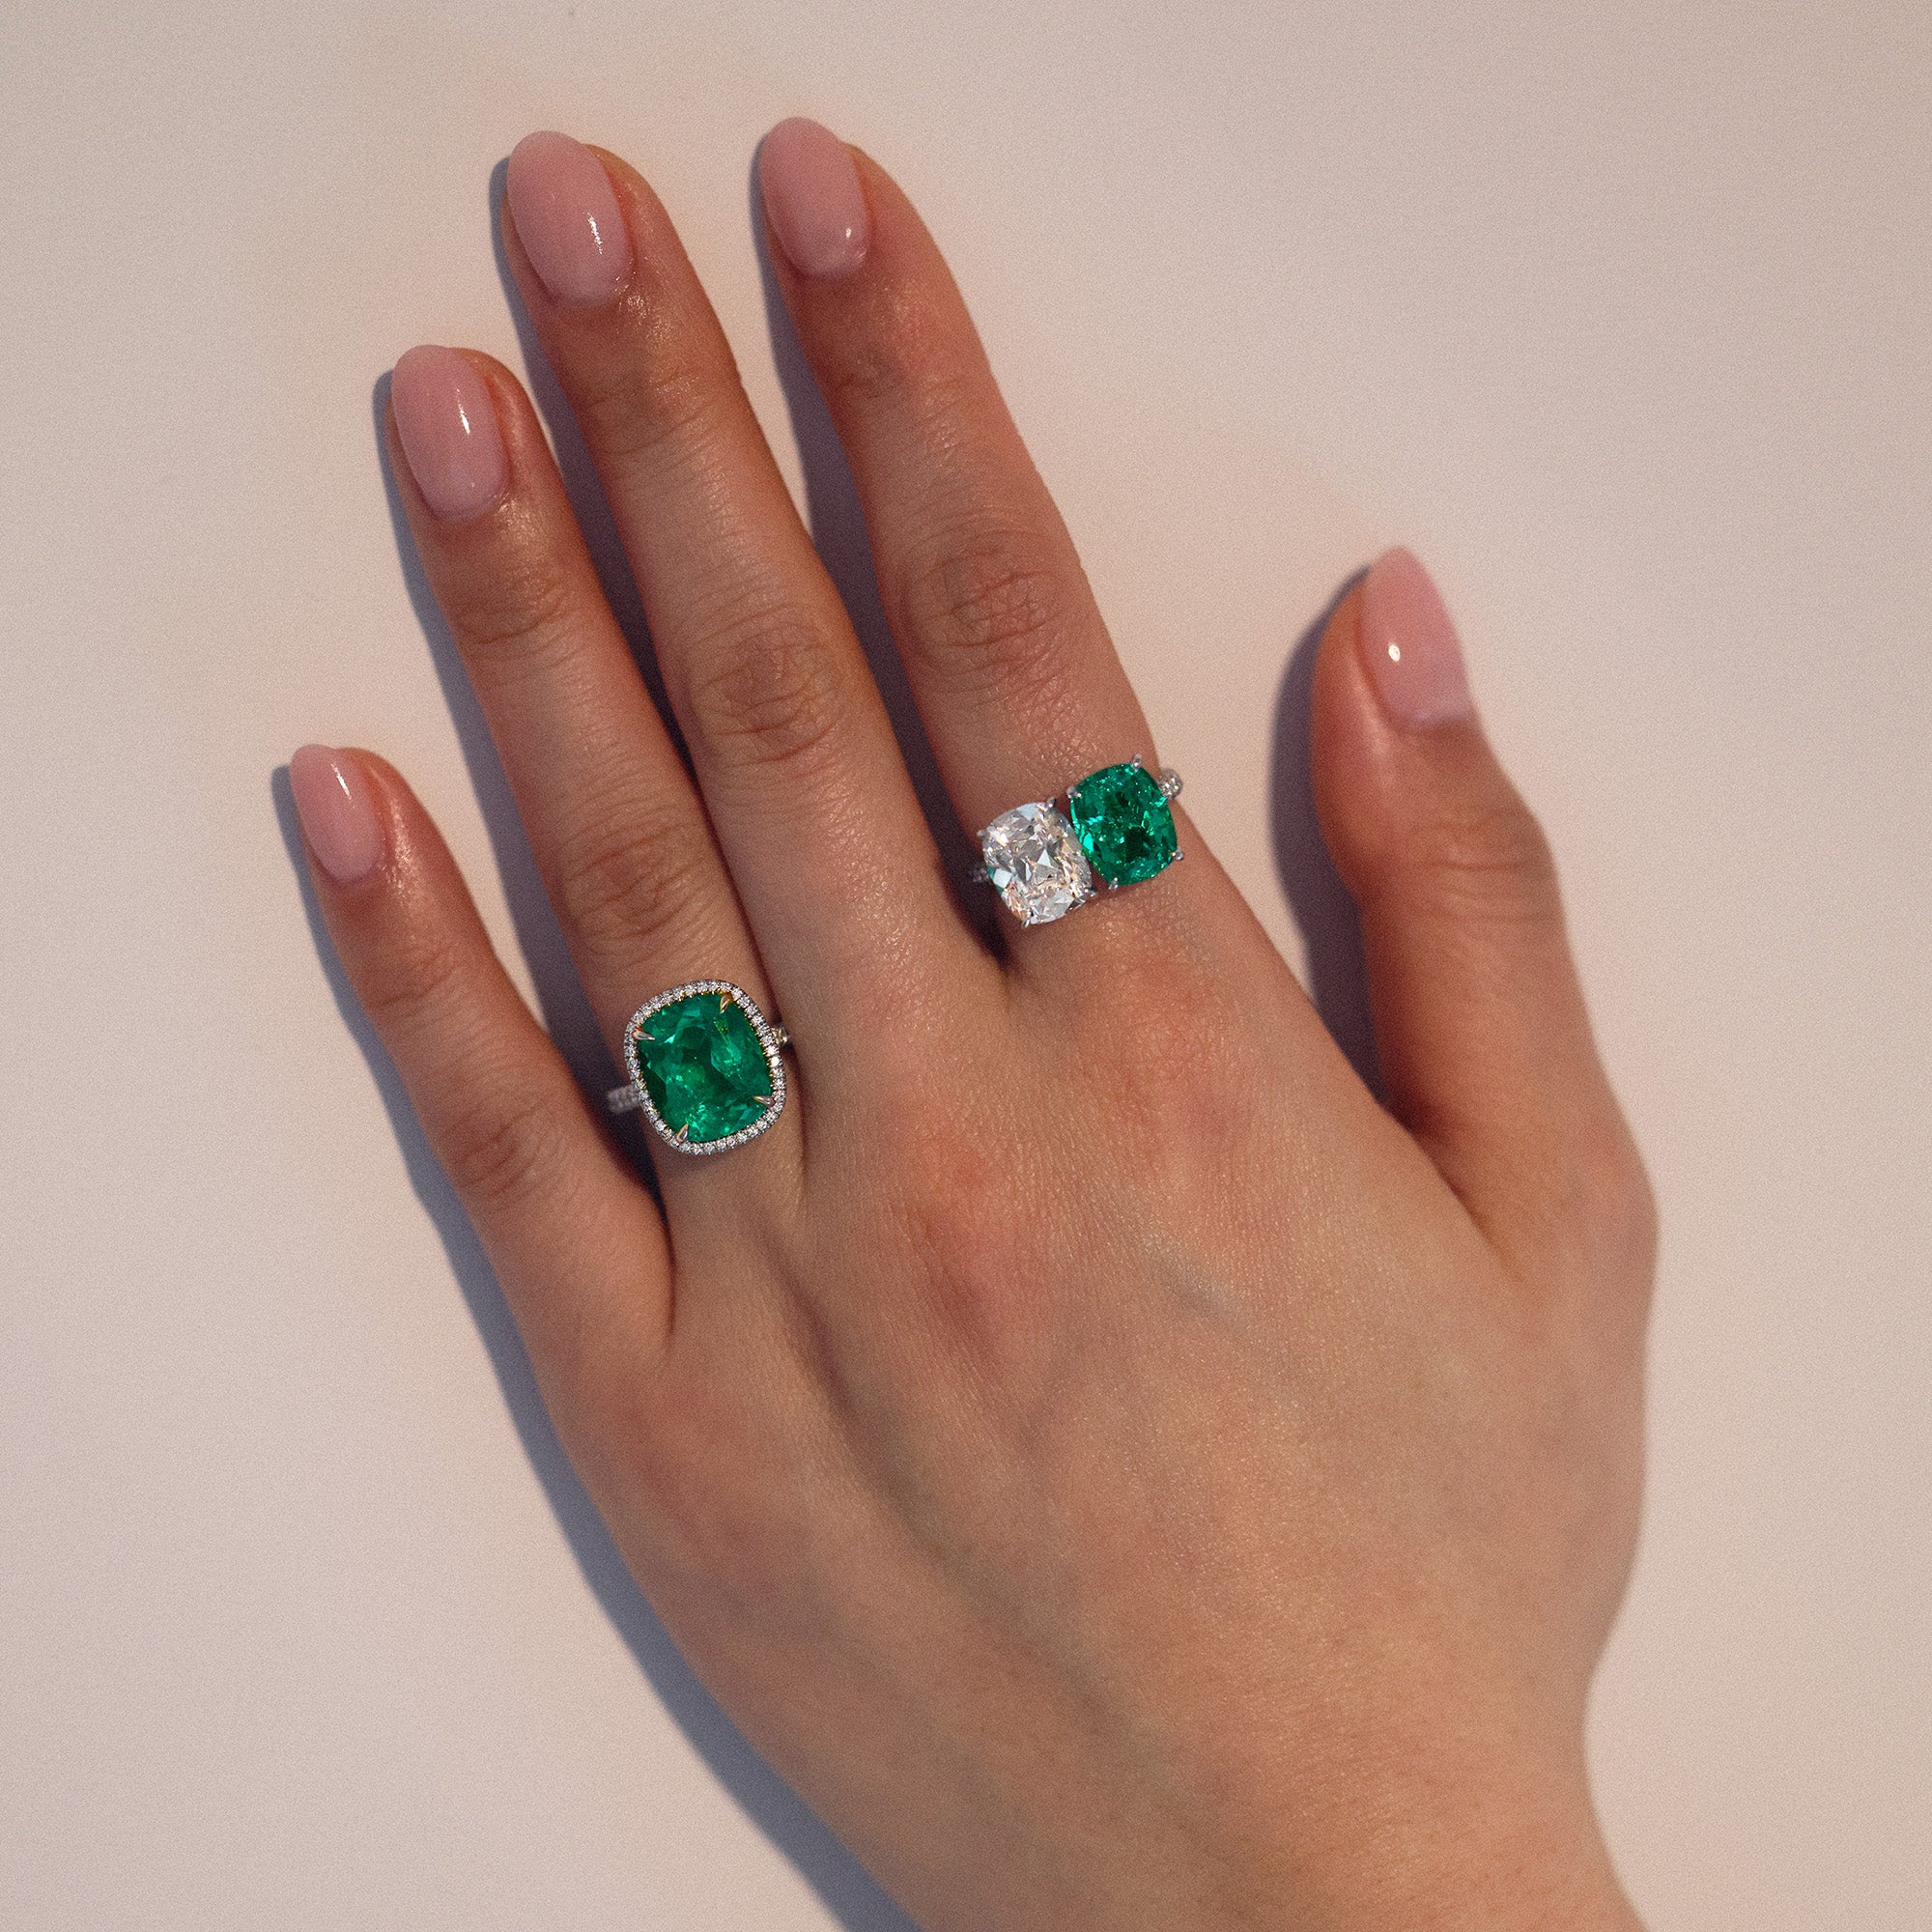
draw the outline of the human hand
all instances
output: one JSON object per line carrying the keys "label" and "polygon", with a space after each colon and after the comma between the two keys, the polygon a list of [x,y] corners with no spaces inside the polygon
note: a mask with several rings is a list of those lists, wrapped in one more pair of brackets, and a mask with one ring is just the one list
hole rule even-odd
{"label": "human hand", "polygon": [[[1179,810],[1184,863],[988,950],[954,902],[862,653],[740,388],[724,337],[659,202],[624,163],[544,134],[512,156],[503,235],[521,292],[593,456],[639,582],[688,772],[605,604],[535,415],[515,378],[483,355],[418,349],[395,369],[388,450],[423,562],[469,670],[593,1008],[612,1047],[648,995],[693,979],[734,980],[791,1029],[793,1096],[768,1133],[715,1159],[652,1147],[659,1204],[502,974],[443,844],[396,773],[369,753],[304,750],[292,772],[322,904],[343,962],[490,1252],[565,1443],[644,1592],[726,1711],[928,1930],[1630,1925],[1589,1805],[1580,1741],[1587,1686],[1625,1583],[1638,1509],[1641,1345],[1655,1235],[1648,1186],[1591,1044],[1544,840],[1486,746],[1442,608],[1412,558],[1387,555],[1336,607],[1314,680],[1314,775],[1329,849],[1359,905],[1387,1110],[1358,1081],[1235,889]],[[760,157],[776,273],[852,463],[895,638],[941,771],[967,827],[1154,748],[1063,527],[1012,428],[939,254],[894,183],[821,130],[787,123]]]}

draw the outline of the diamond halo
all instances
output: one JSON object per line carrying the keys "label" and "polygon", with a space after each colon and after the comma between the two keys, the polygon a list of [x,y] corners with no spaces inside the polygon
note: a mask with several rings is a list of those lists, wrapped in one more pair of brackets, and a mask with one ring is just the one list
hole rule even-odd
{"label": "diamond halo", "polygon": [[[785,1027],[766,1018],[751,995],[735,983],[720,980],[705,980],[677,985],[651,998],[625,1024],[622,1051],[628,1083],[606,1094],[606,1105],[612,1114],[638,1110],[660,1140],[678,1152],[708,1156],[734,1149],[761,1135],[778,1120],[786,1100],[786,1082],[781,1050],[790,1040]],[[687,1128],[672,1129],[652,1098],[639,1059],[639,1037],[650,1019],[665,1009],[701,995],[718,995],[722,1005],[735,1006],[755,1036],[769,1075],[770,1091],[759,1117],[736,1131],[712,1139],[692,1139]]]}

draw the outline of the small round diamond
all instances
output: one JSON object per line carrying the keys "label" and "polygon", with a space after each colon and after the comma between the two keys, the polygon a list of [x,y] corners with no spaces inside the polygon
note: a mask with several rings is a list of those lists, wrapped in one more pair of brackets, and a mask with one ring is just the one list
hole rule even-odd
{"label": "small round diamond", "polygon": [[1001,814],[980,834],[986,875],[1015,917],[1028,925],[1058,920],[1090,897],[1094,891],[1088,860],[1068,821],[1048,803],[1028,803]]}

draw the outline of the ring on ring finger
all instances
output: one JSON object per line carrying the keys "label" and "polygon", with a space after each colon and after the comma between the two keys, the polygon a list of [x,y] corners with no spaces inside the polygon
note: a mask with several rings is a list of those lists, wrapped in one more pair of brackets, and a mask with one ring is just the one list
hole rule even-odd
{"label": "ring on ring finger", "polygon": [[680,984],[648,1000],[626,1023],[622,1052],[629,1082],[606,1094],[606,1105],[612,1114],[639,1110],[662,1142],[682,1153],[714,1154],[741,1146],[766,1131],[779,1119],[787,1095],[781,1050],[790,1039],[784,1026],[767,1019],[750,994],[729,980],[708,980]]}

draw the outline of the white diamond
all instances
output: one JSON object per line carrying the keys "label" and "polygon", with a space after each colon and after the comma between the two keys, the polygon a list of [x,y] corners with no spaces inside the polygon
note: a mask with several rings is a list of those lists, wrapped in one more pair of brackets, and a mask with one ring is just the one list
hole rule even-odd
{"label": "white diamond", "polygon": [[1094,895],[1089,863],[1068,821],[1049,804],[1028,803],[1001,814],[980,834],[986,875],[1015,917],[1028,925],[1058,920]]}

